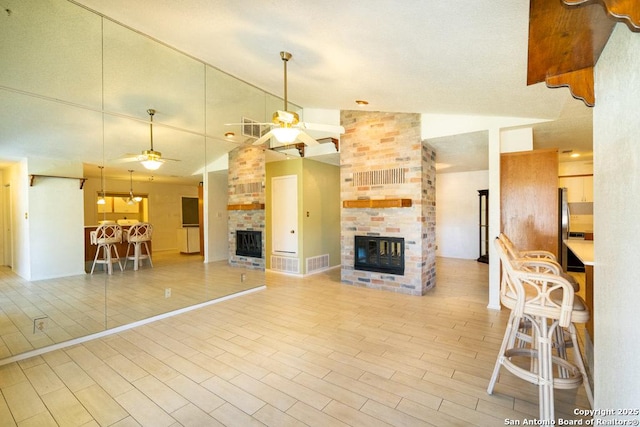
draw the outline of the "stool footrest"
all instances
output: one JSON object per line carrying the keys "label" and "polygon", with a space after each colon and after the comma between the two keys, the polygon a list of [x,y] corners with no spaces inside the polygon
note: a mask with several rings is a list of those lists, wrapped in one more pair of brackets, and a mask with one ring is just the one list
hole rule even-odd
{"label": "stool footrest", "polygon": [[[538,351],[534,349],[518,348],[506,350],[502,363],[504,367],[515,375],[533,384],[540,385],[542,380],[538,373],[517,365],[511,358],[538,359]],[[553,378],[553,387],[557,389],[570,389],[579,387],[583,382],[583,378],[577,366],[568,361],[557,356],[552,356],[552,363],[557,366],[566,369],[569,374],[568,378]],[[533,364],[529,362],[529,366],[537,366],[537,364]]]}

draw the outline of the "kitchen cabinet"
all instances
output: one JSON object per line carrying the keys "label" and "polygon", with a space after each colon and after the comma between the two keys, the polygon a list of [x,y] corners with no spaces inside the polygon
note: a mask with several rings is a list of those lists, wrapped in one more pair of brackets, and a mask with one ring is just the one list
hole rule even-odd
{"label": "kitchen cabinet", "polygon": [[558,157],[556,149],[508,153],[501,154],[500,179],[500,203],[501,229],[517,246],[526,250],[530,249],[547,250],[557,255],[559,250],[558,241],[558,222],[559,218],[558,199]]}
{"label": "kitchen cabinet", "polygon": [[567,187],[567,199],[569,203],[593,202],[593,175],[586,175],[584,176],[569,176],[559,177],[558,182],[560,187]]}
{"label": "kitchen cabinet", "polygon": [[200,253],[200,227],[184,227],[177,230],[178,244],[179,251],[182,253]]}

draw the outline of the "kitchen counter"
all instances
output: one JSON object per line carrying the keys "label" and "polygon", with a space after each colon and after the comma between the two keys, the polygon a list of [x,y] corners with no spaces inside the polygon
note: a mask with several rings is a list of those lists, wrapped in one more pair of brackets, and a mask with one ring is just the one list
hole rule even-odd
{"label": "kitchen counter", "polygon": [[595,342],[594,331],[594,302],[593,297],[594,281],[594,240],[569,239],[562,241],[567,247],[585,266],[585,303],[590,313],[590,318],[586,325],[586,329],[593,344]]}
{"label": "kitchen counter", "polygon": [[590,266],[594,266],[594,244],[593,240],[569,239],[563,241],[566,246],[576,255],[585,266],[589,265]]}

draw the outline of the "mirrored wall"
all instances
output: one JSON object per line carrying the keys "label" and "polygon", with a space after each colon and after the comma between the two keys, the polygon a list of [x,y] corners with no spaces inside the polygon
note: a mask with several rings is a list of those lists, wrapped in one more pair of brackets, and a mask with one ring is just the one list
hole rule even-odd
{"label": "mirrored wall", "polygon": [[[228,262],[230,242],[227,206],[228,185],[228,153],[256,140],[241,126],[226,126],[246,120],[269,122],[272,111],[282,106],[281,99],[86,9],[62,0],[44,0],[36,2],[14,2],[11,14],[0,16],[0,178],[2,185],[0,207],[2,225],[0,263],[0,361],[30,351],[135,322],[264,285],[264,269],[230,267]],[[141,259],[136,271],[133,260],[126,260],[127,241],[118,246],[121,265],[114,262],[112,275],[104,265],[93,266],[96,245],[91,243],[91,233],[102,223],[116,223],[125,230],[140,221],[153,225],[149,259]],[[183,224],[183,198],[198,199],[198,224]],[[162,165],[156,170],[145,169],[139,156],[152,149],[161,153]],[[103,196],[108,203],[96,203]],[[151,125],[150,108],[155,111]]]}

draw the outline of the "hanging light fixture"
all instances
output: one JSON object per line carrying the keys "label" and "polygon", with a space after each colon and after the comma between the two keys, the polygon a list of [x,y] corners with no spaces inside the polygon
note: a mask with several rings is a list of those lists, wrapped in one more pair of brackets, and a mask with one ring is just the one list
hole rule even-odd
{"label": "hanging light fixture", "polygon": [[[281,125],[281,127],[276,127],[272,129],[272,133],[278,142],[283,143],[291,143],[295,141],[300,133],[299,129],[292,127],[292,125],[296,125],[299,121],[297,113],[287,111],[288,107],[287,75],[287,64],[292,55],[288,52],[280,52],[281,58],[283,60],[284,68],[284,111],[274,113],[274,122],[278,121]],[[280,117],[284,114],[287,117]]]}
{"label": "hanging light fixture", "polygon": [[100,169],[100,178],[101,188],[97,202],[98,205],[105,205],[106,203],[104,189],[104,183],[103,172],[104,166],[98,166]]}
{"label": "hanging light fixture", "polygon": [[161,157],[161,153],[153,149],[153,117],[155,113],[154,109],[147,110],[150,117],[150,150],[144,150],[142,154],[145,156],[145,160],[142,160],[141,163],[146,169],[151,170],[157,170],[164,162]]}
{"label": "hanging light fixture", "polygon": [[132,176],[133,170],[129,170],[130,176],[130,189],[129,198],[126,200],[127,204],[132,205],[135,203],[137,203],[141,202],[143,198],[140,196],[134,196],[132,186]]}

